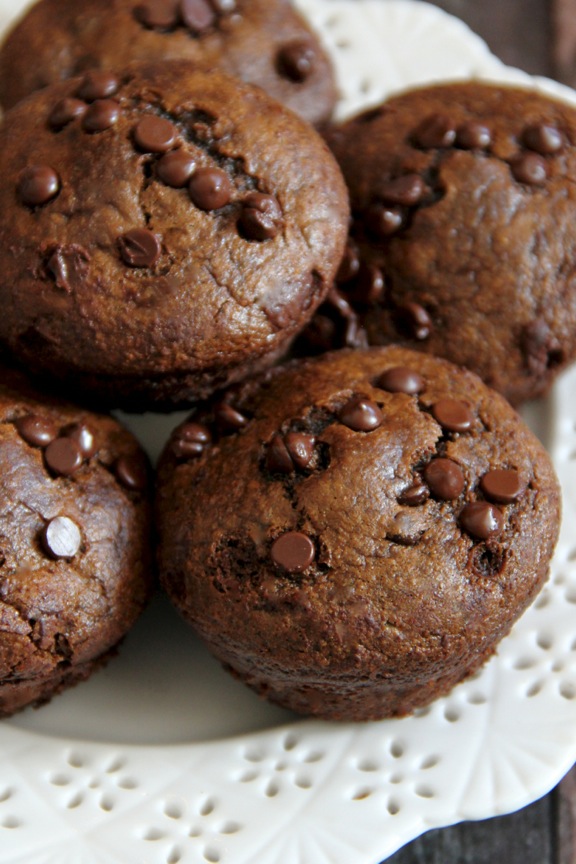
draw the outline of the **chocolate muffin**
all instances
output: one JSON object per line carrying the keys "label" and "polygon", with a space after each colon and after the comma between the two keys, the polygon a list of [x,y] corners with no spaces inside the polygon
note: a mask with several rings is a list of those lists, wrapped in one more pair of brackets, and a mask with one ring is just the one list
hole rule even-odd
{"label": "chocolate muffin", "polygon": [[348,223],[348,196],[339,170],[325,143],[310,126],[257,89],[218,73],[197,72],[186,62],[134,66],[127,74],[94,73],[45,88],[7,113],[0,135],[4,171],[0,183],[0,244],[7,251],[0,283],[0,296],[6,308],[0,324],[0,338],[27,367],[109,403],[139,409],[197,399],[272,362],[308,320],[329,289],[344,247]]}
{"label": "chocolate muffin", "polygon": [[148,472],[146,459],[135,439],[113,419],[39,396],[21,379],[4,371],[0,394],[0,636],[0,718],[28,706],[45,702],[58,692],[85,679],[115,652],[118,644],[137,619],[148,598],[151,586]]}
{"label": "chocolate muffin", "polygon": [[333,353],[275,368],[259,378],[231,389],[221,401],[204,403],[174,432],[161,460],[158,499],[161,578],[172,600],[222,664],[261,695],[295,711],[338,720],[366,720],[406,714],[434,699],[471,674],[489,657],[545,581],[558,530],[561,494],[545,449],[502,396],[487,388],[476,375],[435,357],[394,346]]}
{"label": "chocolate muffin", "polygon": [[546,392],[554,378],[576,355],[576,108],[531,91],[475,82],[430,87],[405,93],[331,131],[329,141],[349,185],[353,214],[350,245],[339,275],[339,289],[357,310],[373,344],[401,343],[467,366],[516,404]]}
{"label": "chocolate muffin", "polygon": [[0,102],[6,109],[33,92],[50,84],[96,69],[115,69],[135,61],[161,61],[169,59],[188,59],[200,68],[219,68],[231,75],[262,88],[311,123],[317,124],[330,118],[336,99],[336,90],[332,66],[317,37],[289,0],[81,0],[40,0],[10,32],[0,52]]}

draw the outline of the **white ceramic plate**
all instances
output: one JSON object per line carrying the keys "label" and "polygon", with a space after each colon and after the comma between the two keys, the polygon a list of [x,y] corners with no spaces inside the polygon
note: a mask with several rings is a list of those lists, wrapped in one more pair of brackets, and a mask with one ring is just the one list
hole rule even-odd
{"label": "white ceramic plate", "polygon": [[[549,791],[576,760],[576,542],[571,526],[576,523],[576,369],[559,382],[550,400],[532,407],[528,417],[552,453],[564,491],[564,525],[548,585],[481,673],[413,718],[360,725],[341,725],[302,720],[266,704],[222,672],[162,599],[156,600],[128,639],[119,659],[89,681],[38,711],[28,711],[0,725],[0,859],[3,864],[296,864],[375,864],[427,829],[512,811]],[[526,82],[575,101],[576,95],[555,84],[506,69],[462,23],[425,4],[406,0],[297,0],[318,29],[335,59],[341,88],[340,117],[379,100],[393,91],[437,79],[475,77]],[[178,418],[127,418],[154,455]],[[5,24],[29,3],[0,0],[0,24]]]}

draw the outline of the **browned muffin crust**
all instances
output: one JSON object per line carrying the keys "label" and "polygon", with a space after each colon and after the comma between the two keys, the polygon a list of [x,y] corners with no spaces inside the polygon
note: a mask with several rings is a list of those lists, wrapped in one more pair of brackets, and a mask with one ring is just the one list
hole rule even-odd
{"label": "browned muffin crust", "polygon": [[324,142],[310,126],[257,89],[217,73],[197,72],[186,62],[144,65],[121,75],[101,72],[51,86],[8,111],[0,135],[4,157],[0,193],[0,243],[7,252],[0,282],[0,294],[6,313],[0,324],[0,336],[23,364],[122,407],[142,408],[199,398],[272,362],[309,318],[328,290],[343,251],[347,229],[348,198],[339,169]]}
{"label": "browned muffin crust", "polygon": [[436,698],[477,669],[489,656],[544,583],[558,531],[560,494],[548,454],[508,403],[473,374],[438,358],[397,347],[337,352],[277,369],[229,391],[223,401],[205,403],[173,434],[159,466],[158,503],[161,578],[173,602],[226,667],[261,695],[295,711],[339,720],[365,720],[406,714]]}
{"label": "browned muffin crust", "polygon": [[133,436],[111,418],[39,396],[21,378],[3,369],[3,382],[0,388],[0,716],[7,716],[31,704],[38,705],[70,685],[84,679],[105,662],[134,623],[148,599],[151,587],[150,524],[147,460]]}
{"label": "browned muffin crust", "polygon": [[0,52],[0,103],[6,109],[36,90],[93,69],[115,69],[135,61],[191,60],[199,68],[216,68],[262,88],[311,123],[318,124],[330,118],[336,99],[336,88],[331,64],[317,37],[288,0],[115,0],[41,0],[12,28]]}
{"label": "browned muffin crust", "polygon": [[576,357],[576,112],[574,107],[532,91],[474,82],[429,87],[405,93],[331,131],[328,140],[342,168],[350,190],[353,215],[350,246],[339,276],[339,288],[360,314],[372,344],[399,342],[467,366],[516,404],[546,392],[557,373]]}

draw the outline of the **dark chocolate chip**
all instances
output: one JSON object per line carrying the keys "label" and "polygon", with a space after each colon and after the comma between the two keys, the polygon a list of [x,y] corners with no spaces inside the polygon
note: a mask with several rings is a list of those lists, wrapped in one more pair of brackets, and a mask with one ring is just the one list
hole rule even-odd
{"label": "dark chocolate chip", "polygon": [[416,395],[423,391],[425,387],[425,382],[421,375],[409,368],[405,367],[392,367],[382,374],[377,381],[377,386],[382,389],[394,393],[402,393],[410,395]]}
{"label": "dark chocolate chip", "polygon": [[311,434],[294,431],[286,433],[285,440],[287,451],[292,461],[296,467],[303,470],[309,467],[314,455],[315,439]]}
{"label": "dark chocolate chip", "polygon": [[425,149],[449,147],[455,142],[456,132],[453,121],[447,116],[440,114],[433,114],[423,120],[414,132],[413,140],[419,146]]}
{"label": "dark chocolate chip", "polygon": [[423,472],[424,479],[434,497],[443,500],[452,500],[458,498],[463,491],[465,486],[465,479],[462,470],[458,464],[450,459],[440,457],[431,460],[425,468]]}
{"label": "dark chocolate chip", "polygon": [[175,431],[171,446],[172,453],[178,460],[182,460],[200,457],[211,442],[211,435],[209,429],[203,424],[192,422],[188,422],[181,426]]}
{"label": "dark chocolate chip", "polygon": [[210,28],[216,22],[216,14],[214,9],[208,0],[181,0],[180,7],[180,12],[182,20],[186,27],[194,34],[201,34]]}
{"label": "dark chocolate chip", "polygon": [[290,573],[301,573],[312,564],[316,555],[314,543],[305,533],[295,531],[285,533],[275,540],[271,548],[271,557],[275,564]]}
{"label": "dark chocolate chip", "polygon": [[179,13],[178,0],[146,0],[134,8],[134,14],[137,20],[147,28],[157,30],[168,30],[176,26],[179,20]]}
{"label": "dark chocolate chip", "polygon": [[204,167],[196,170],[190,180],[188,187],[191,200],[198,208],[207,211],[220,209],[229,203],[232,197],[233,187],[230,180],[225,172],[216,168]]}
{"label": "dark chocolate chip", "polygon": [[383,205],[385,204],[376,203],[371,205],[365,212],[364,217],[364,223],[369,233],[374,237],[378,239],[385,239],[395,234],[400,231],[404,224],[405,218],[403,211],[398,207]]}
{"label": "dark chocolate chip", "polygon": [[173,188],[182,188],[187,185],[196,167],[196,161],[192,155],[183,150],[178,149],[168,152],[158,161],[156,169],[158,176],[163,183]]}
{"label": "dark chocolate chip", "polygon": [[548,169],[546,161],[543,157],[536,153],[532,152],[525,152],[513,158],[510,163],[511,168],[514,178],[524,184],[535,186],[540,186],[544,184],[548,175]]}
{"label": "dark chocolate chip", "polygon": [[65,558],[72,558],[79,552],[82,542],[82,536],[78,525],[72,520],[65,516],[58,516],[51,520],[45,527],[42,536],[43,545],[46,552],[52,557],[56,559]]}
{"label": "dark chocolate chip", "polygon": [[236,9],[236,0],[210,0],[211,4],[217,13],[221,15],[228,14],[232,12]]}
{"label": "dark chocolate chip", "polygon": [[67,246],[57,246],[52,249],[45,266],[48,276],[54,280],[56,287],[67,292],[71,292],[75,285],[83,284],[87,273],[91,255],[82,247],[75,244]]}
{"label": "dark chocolate chip", "polygon": [[132,267],[143,268],[152,267],[157,261],[161,253],[161,243],[157,235],[147,229],[135,228],[117,238],[118,245],[122,258],[126,264]]}
{"label": "dark chocolate chip", "polygon": [[396,313],[399,320],[400,327],[406,331],[410,338],[422,341],[428,339],[431,334],[433,326],[432,320],[427,310],[419,303],[412,301],[408,301],[397,306]]}
{"label": "dark chocolate chip", "polygon": [[82,122],[82,128],[89,133],[97,133],[108,130],[116,124],[120,116],[120,105],[116,100],[108,99],[99,99],[92,103],[84,115]]}
{"label": "dark chocolate chip", "polygon": [[44,205],[57,196],[60,191],[61,185],[59,177],[54,169],[46,165],[32,165],[23,170],[19,177],[17,189],[19,199],[24,204],[31,207]]}
{"label": "dark chocolate chip", "polygon": [[279,51],[277,55],[277,68],[280,75],[295,83],[301,83],[307,80],[313,72],[316,64],[316,53],[313,46],[307,41],[303,40],[295,40],[284,45]]}
{"label": "dark chocolate chip", "polygon": [[71,122],[84,116],[88,107],[87,103],[81,100],[71,97],[67,97],[59,101],[55,106],[49,116],[48,122],[50,127],[55,130],[60,130]]}
{"label": "dark chocolate chip", "polygon": [[84,460],[77,442],[67,437],[60,437],[52,441],[47,447],[44,453],[45,462],[49,469],[57,476],[72,476],[82,465]]}
{"label": "dark chocolate chip", "polygon": [[244,428],[248,423],[248,419],[241,413],[235,409],[230,404],[222,402],[214,407],[214,418],[219,432],[226,434],[236,432]]}
{"label": "dark chocolate chip", "polygon": [[435,403],[432,407],[432,414],[437,421],[444,429],[454,432],[467,432],[472,428],[474,421],[474,416],[468,405],[464,402],[449,398],[445,398]]}
{"label": "dark chocolate chip", "polygon": [[14,424],[19,434],[29,445],[42,448],[47,446],[58,436],[58,429],[54,421],[47,417],[41,415],[31,414],[17,419]]}
{"label": "dark chocolate chip", "polygon": [[266,450],[266,469],[272,474],[291,474],[294,470],[294,463],[289,453],[285,442],[282,436],[277,433],[272,438]]}
{"label": "dark chocolate chip", "polygon": [[482,478],[480,482],[480,488],[487,499],[494,502],[504,504],[510,504],[515,502],[526,492],[526,484],[522,481],[518,471],[511,469],[496,469],[486,473]]}
{"label": "dark chocolate chip", "polygon": [[178,131],[172,122],[164,118],[153,115],[147,115],[139,121],[134,130],[134,139],[136,144],[142,151],[152,153],[165,153],[172,149],[175,145],[178,134]]}
{"label": "dark chocolate chip", "polygon": [[551,155],[557,153],[563,149],[565,145],[565,140],[563,135],[557,127],[544,123],[527,126],[522,135],[522,143],[528,148],[542,155]]}
{"label": "dark chocolate chip", "polygon": [[77,445],[83,458],[88,459],[92,458],[96,453],[98,449],[95,437],[93,432],[87,424],[83,423],[77,423],[66,427],[63,431],[64,436],[74,441]]}
{"label": "dark chocolate chip", "polygon": [[420,202],[426,191],[426,187],[421,177],[417,174],[411,173],[392,179],[378,187],[378,195],[388,204],[406,206],[413,206]]}
{"label": "dark chocolate chip", "polygon": [[420,482],[416,482],[402,491],[398,497],[398,502],[403,505],[410,506],[420,506],[429,498],[430,492],[427,486]]}
{"label": "dark chocolate chip", "polygon": [[98,100],[105,100],[116,93],[119,87],[119,80],[114,74],[106,70],[100,69],[94,69],[86,73],[83,80],[76,93],[78,98],[87,102],[94,102]]}
{"label": "dark chocolate chip", "polygon": [[346,247],[344,254],[339,266],[335,279],[338,284],[346,283],[352,280],[358,273],[360,266],[360,260],[357,247],[349,241]]}
{"label": "dark chocolate chip", "polygon": [[357,277],[350,283],[342,287],[346,294],[354,302],[364,305],[370,305],[377,302],[382,299],[385,289],[385,283],[384,276],[381,269],[374,265],[361,262],[359,271]]}
{"label": "dark chocolate chip", "polygon": [[490,146],[492,139],[491,130],[483,124],[474,121],[470,121],[458,127],[456,134],[456,143],[460,148],[469,150],[478,149],[485,149]]}
{"label": "dark chocolate chip", "polygon": [[242,202],[242,209],[239,220],[240,229],[244,237],[250,240],[263,241],[276,237],[283,225],[282,211],[276,198],[271,195],[255,192],[250,192]]}
{"label": "dark chocolate chip", "polygon": [[116,476],[120,483],[126,488],[133,491],[144,491],[148,485],[148,471],[144,459],[134,456],[122,456],[117,459],[114,468]]}
{"label": "dark chocolate chip", "polygon": [[341,422],[354,431],[369,432],[379,427],[383,421],[383,416],[381,411],[377,404],[370,400],[360,397],[355,397],[343,406],[338,415]]}
{"label": "dark chocolate chip", "polygon": [[480,501],[466,504],[462,510],[460,516],[460,523],[464,530],[475,539],[486,540],[502,532],[504,521],[502,512],[495,505]]}

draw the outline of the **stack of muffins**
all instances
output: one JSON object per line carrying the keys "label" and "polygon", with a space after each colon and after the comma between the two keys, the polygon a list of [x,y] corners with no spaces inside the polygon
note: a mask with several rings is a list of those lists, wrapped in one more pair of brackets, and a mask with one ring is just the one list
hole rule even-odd
{"label": "stack of muffins", "polygon": [[[40,0],[10,33],[0,53],[0,98],[6,113],[1,131],[0,240],[2,247],[0,342],[6,358],[0,457],[3,468],[0,529],[0,716],[44,701],[107,661],[151,595],[153,555],[167,595],[227,669],[263,696],[294,711],[339,720],[365,720],[407,714],[441,695],[484,663],[546,581],[560,522],[560,492],[548,455],[511,406],[543,394],[576,354],[576,114],[573,108],[528,91],[475,83],[433,87],[404,94],[339,126],[329,124],[337,93],[329,62],[315,34],[284,0]],[[152,470],[137,442],[105,410],[168,411],[190,405],[190,417],[174,429],[158,465],[152,526]]]}

